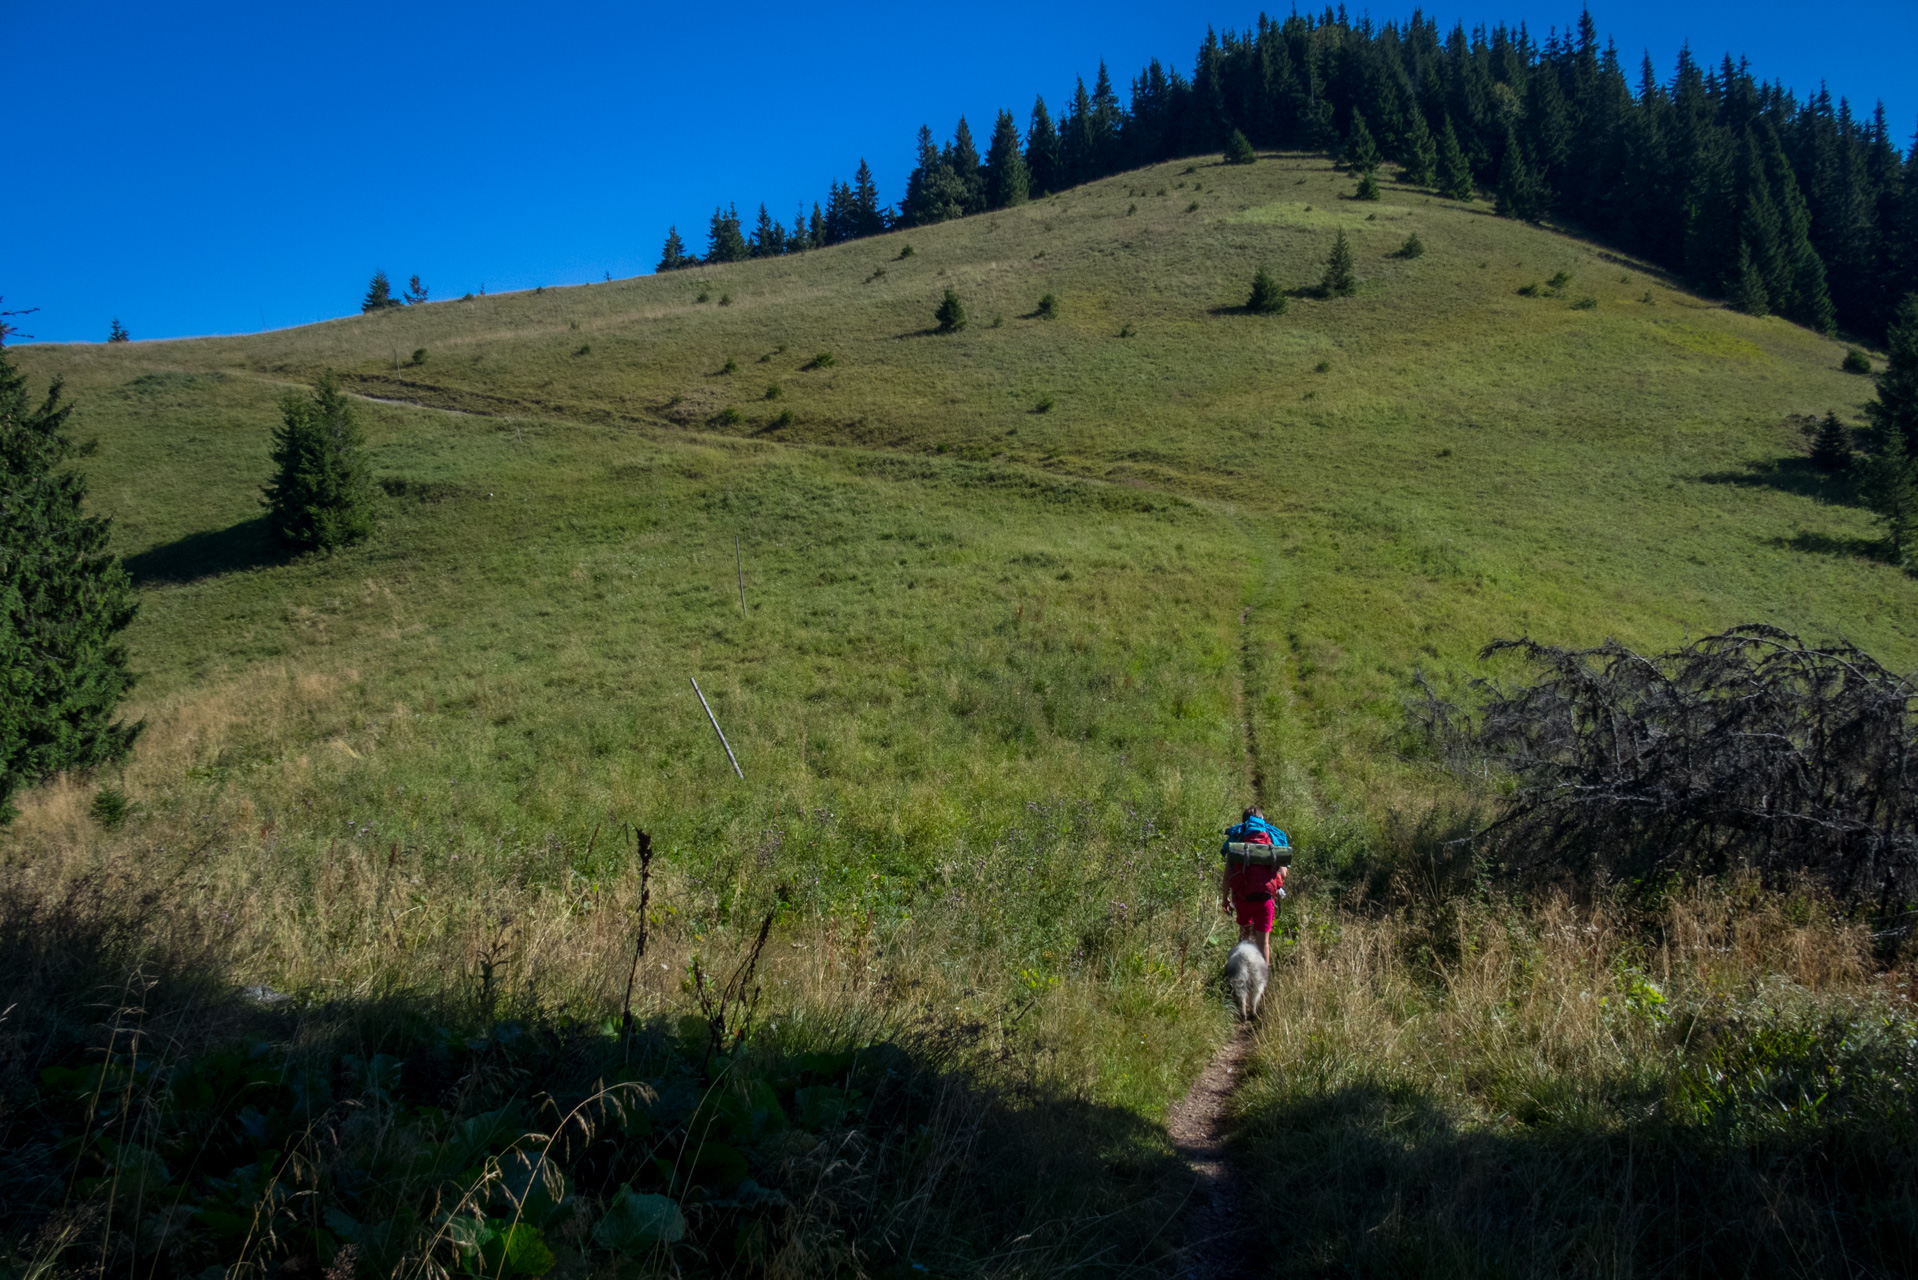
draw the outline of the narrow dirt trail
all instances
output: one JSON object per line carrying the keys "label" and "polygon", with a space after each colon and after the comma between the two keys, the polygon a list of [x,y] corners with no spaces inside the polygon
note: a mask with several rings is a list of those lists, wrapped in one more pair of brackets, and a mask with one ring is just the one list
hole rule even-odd
{"label": "narrow dirt trail", "polygon": [[1166,1127],[1176,1149],[1196,1178],[1188,1206],[1184,1239],[1175,1276],[1183,1280],[1249,1280],[1260,1273],[1256,1264],[1257,1225],[1246,1212],[1242,1184],[1228,1158],[1229,1103],[1243,1075],[1251,1044],[1251,1027],[1242,1024],[1170,1113]]}

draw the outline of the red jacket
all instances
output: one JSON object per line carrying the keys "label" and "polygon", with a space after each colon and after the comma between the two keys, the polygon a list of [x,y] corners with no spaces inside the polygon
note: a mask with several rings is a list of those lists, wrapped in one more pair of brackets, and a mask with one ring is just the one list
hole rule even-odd
{"label": "red jacket", "polygon": [[[1274,897],[1283,886],[1286,868],[1229,861],[1227,883],[1233,898],[1243,900],[1262,900]],[[1268,845],[1272,843],[1270,837],[1261,832],[1256,832],[1242,843]]]}

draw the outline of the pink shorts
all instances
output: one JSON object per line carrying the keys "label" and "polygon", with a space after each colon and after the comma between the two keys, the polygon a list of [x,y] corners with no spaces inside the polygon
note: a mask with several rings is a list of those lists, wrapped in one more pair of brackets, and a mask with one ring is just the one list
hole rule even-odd
{"label": "pink shorts", "polygon": [[1234,894],[1233,901],[1236,918],[1240,928],[1268,934],[1272,929],[1275,917],[1275,899],[1270,897],[1260,900],[1247,899]]}

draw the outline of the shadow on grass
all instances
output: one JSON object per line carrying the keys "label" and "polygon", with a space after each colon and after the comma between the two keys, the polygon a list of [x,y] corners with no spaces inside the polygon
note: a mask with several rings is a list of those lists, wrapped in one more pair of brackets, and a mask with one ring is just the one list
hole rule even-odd
{"label": "shadow on grass", "polygon": [[[1672,1125],[1664,1119],[1665,1099],[1657,1086],[1620,1082],[1584,1122],[1511,1114],[1484,1127],[1462,1128],[1435,1098],[1410,1085],[1357,1084],[1251,1111],[1239,1146],[1246,1165],[1265,1171],[1252,1189],[1260,1225],[1282,1226],[1287,1245],[1279,1276],[1384,1275],[1415,1277],[1630,1274],[1643,1277],[1696,1276],[1911,1275],[1918,1266],[1918,1186],[1897,1127],[1823,1117],[1757,1132]],[[1569,1084],[1557,1098],[1546,1093],[1530,1109],[1562,1115],[1575,1111]]]}
{"label": "shadow on grass", "polygon": [[1826,472],[1806,457],[1786,457],[1770,460],[1756,460],[1745,463],[1741,469],[1702,474],[1695,478],[1701,483],[1752,488],[1767,488],[1811,498],[1822,503],[1861,508],[1867,506],[1861,471],[1856,465],[1837,472]]}
{"label": "shadow on grass", "polygon": [[1886,548],[1883,540],[1844,536],[1837,536],[1808,532],[1801,532],[1789,538],[1769,538],[1766,544],[1777,548],[1827,556],[1879,560],[1886,559]]}
{"label": "shadow on grass", "polygon": [[219,575],[289,563],[295,555],[271,535],[265,515],[222,529],[195,533],[126,558],[123,562],[137,587],[183,584]]}
{"label": "shadow on grass", "polygon": [[1153,1122],[1050,1085],[1017,1063],[1029,1054],[979,1051],[985,1026],[900,1017],[845,1016],[755,1022],[741,1047],[686,1000],[623,1026],[611,1009],[544,1014],[507,986],[312,1004],[225,978],[233,959],[220,928],[181,930],[171,900],[112,870],[61,888],[0,881],[0,966],[12,1015],[0,1040],[0,1088],[10,1119],[0,1138],[0,1229],[9,1245],[53,1241],[63,1270],[136,1269],[144,1277],[199,1276],[207,1265],[245,1263],[289,1276],[392,1274],[408,1261],[453,1273],[499,1274],[498,1253],[528,1261],[516,1274],[836,1275],[857,1257],[863,1274],[1161,1274],[1191,1180]]}

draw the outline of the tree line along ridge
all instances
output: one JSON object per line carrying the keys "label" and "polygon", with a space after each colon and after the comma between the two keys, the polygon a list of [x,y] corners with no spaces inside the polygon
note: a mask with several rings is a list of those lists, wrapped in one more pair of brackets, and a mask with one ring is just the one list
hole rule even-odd
{"label": "tree line along ridge", "polygon": [[1103,61],[1089,93],[1081,77],[1062,119],[1037,98],[1022,139],[1011,111],[999,111],[983,158],[964,117],[942,147],[921,127],[915,163],[898,206],[882,205],[871,169],[862,158],[852,183],[831,182],[826,200],[782,223],[762,204],[749,232],[734,205],[714,210],[705,254],[692,254],[675,226],[668,231],[658,270],[776,256],[1005,207],[1148,164],[1202,153],[1249,163],[1252,148],[1334,151],[1366,179],[1382,158],[1398,164],[1402,181],[1463,201],[1494,191],[1499,214],[1532,221],[1553,218],[1668,268],[1697,289],[1752,314],[1777,314],[1820,331],[1883,338],[1904,295],[1918,289],[1918,146],[1900,154],[1880,103],[1867,119],[1823,89],[1803,101],[1728,56],[1713,70],[1683,50],[1671,79],[1661,80],[1647,56],[1633,83],[1614,44],[1602,43],[1589,11],[1569,33],[1535,41],[1523,25],[1441,31],[1433,19],[1352,20],[1343,8],[1260,22],[1245,33],[1207,31],[1189,76],[1154,59],[1130,84],[1130,104],[1122,103]]}

